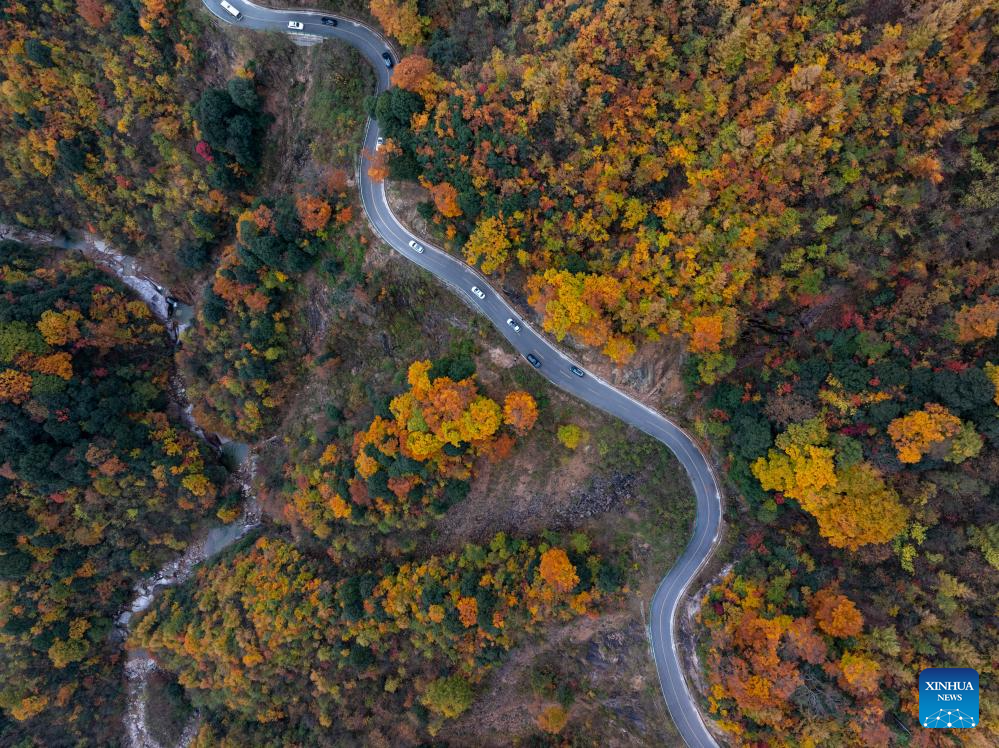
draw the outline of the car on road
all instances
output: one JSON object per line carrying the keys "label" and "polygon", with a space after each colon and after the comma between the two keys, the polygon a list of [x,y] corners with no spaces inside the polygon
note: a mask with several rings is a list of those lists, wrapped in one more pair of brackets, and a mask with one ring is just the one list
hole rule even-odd
{"label": "car on road", "polygon": [[513,332],[520,332],[521,328],[519,324],[513,318],[508,318],[505,323],[515,331]]}
{"label": "car on road", "polygon": [[411,249],[418,253],[424,253],[425,250],[423,246],[414,240],[410,240],[408,243]]}
{"label": "car on road", "polygon": [[241,12],[232,5],[225,0],[221,0],[221,7],[231,15],[237,21],[241,20],[242,16]]}
{"label": "car on road", "polygon": [[485,300],[486,296],[484,292],[476,286],[471,286],[471,292],[477,297],[481,300]]}
{"label": "car on road", "polygon": [[541,360],[533,354],[527,354],[526,358],[531,365],[535,368],[541,368],[542,364]]}
{"label": "car on road", "polygon": [[322,17],[321,22],[325,25],[333,27],[337,27],[338,23],[337,19],[329,17]]}
{"label": "car on road", "polygon": [[381,149],[383,147],[384,143],[384,137],[380,136],[379,136],[376,141],[376,151]]}
{"label": "car on road", "polygon": [[581,369],[575,365],[571,365],[569,368],[572,373],[576,376],[581,378],[585,376],[585,372]]}
{"label": "car on road", "polygon": [[381,56],[387,68],[391,69],[395,65],[392,56],[387,52],[382,52]]}
{"label": "car on road", "polygon": [[304,24],[302,22],[294,21],[288,21],[288,28],[294,30],[301,30],[304,28]]}

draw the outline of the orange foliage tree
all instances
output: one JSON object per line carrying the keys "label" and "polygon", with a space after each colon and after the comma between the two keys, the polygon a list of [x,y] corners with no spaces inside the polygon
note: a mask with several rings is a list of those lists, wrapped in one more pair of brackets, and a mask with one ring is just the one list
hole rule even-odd
{"label": "orange foliage tree", "polygon": [[386,149],[382,148],[373,153],[365,149],[364,156],[368,161],[368,175],[375,183],[383,181],[388,177],[389,173]]}
{"label": "orange foliage tree", "polygon": [[97,29],[103,28],[110,21],[112,14],[109,6],[101,0],[77,0],[76,4],[78,13],[88,24]]}
{"label": "orange foliage tree", "polygon": [[831,636],[840,638],[858,635],[862,631],[863,623],[863,617],[852,601],[833,587],[826,587],[813,595],[810,606],[820,629]]}
{"label": "orange foliage tree", "polygon": [[319,197],[311,196],[301,196],[295,199],[296,209],[301,220],[303,229],[313,233],[321,231],[325,228],[332,214],[332,208],[329,203]]}
{"label": "orange foliage tree", "polygon": [[460,216],[462,212],[458,204],[458,194],[456,189],[448,182],[442,182],[436,185],[429,185],[428,189],[440,214],[449,218]]}
{"label": "orange foliage tree", "polygon": [[413,54],[405,57],[396,64],[392,74],[392,84],[406,90],[420,92],[422,85],[433,71],[433,62],[423,55]]}
{"label": "orange foliage tree", "polygon": [[403,0],[399,3],[392,0],[370,0],[370,11],[387,33],[399,40],[402,45],[409,46],[420,44],[423,40],[430,21],[419,14],[417,0]]}
{"label": "orange foliage tree", "polygon": [[958,328],[957,336],[958,342],[968,342],[979,339],[990,339],[995,337],[999,328],[999,299],[989,298],[971,307],[964,307],[955,314],[955,322]]}
{"label": "orange foliage tree", "polygon": [[899,459],[902,463],[915,463],[920,461],[925,454],[935,446],[957,435],[961,428],[961,421],[943,406],[935,403],[929,403],[921,410],[913,411],[905,416],[894,419],[888,426],[888,432],[897,450]]}
{"label": "orange foliage tree", "polygon": [[697,353],[710,352],[715,352],[719,350],[723,335],[723,324],[722,317],[717,314],[713,315],[696,317],[691,320],[690,350]]}
{"label": "orange foliage tree", "polygon": [[538,416],[538,411],[536,402],[530,394],[523,391],[515,391],[507,395],[504,402],[504,423],[510,426],[519,434],[526,434],[534,425]]}
{"label": "orange foliage tree", "polygon": [[574,566],[563,548],[552,548],[542,553],[539,570],[541,578],[554,589],[559,592],[567,592],[571,590],[580,582]]}

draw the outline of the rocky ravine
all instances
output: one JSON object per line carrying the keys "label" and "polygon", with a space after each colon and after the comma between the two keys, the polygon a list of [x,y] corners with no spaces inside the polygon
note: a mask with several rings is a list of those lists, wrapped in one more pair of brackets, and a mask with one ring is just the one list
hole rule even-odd
{"label": "rocky ravine", "polygon": [[[198,564],[222,551],[261,523],[261,509],[252,488],[255,457],[247,445],[229,442],[225,447],[238,456],[240,467],[237,474],[244,496],[243,510],[239,518],[231,524],[212,528],[192,541],[183,554],[167,564],[152,576],[135,584],[133,601],[118,615],[113,636],[128,648],[129,622],[151,606],[160,590],[181,584],[190,578]],[[77,251],[113,274],[146,303],[157,318],[164,323],[175,343],[193,317],[193,309],[175,301],[166,288],[143,272],[135,259],[118,252],[102,240],[87,234],[80,239],[70,240],[0,224],[0,240],[7,239]],[[125,668],[128,696],[124,724],[126,744],[134,748],[162,748],[149,732],[146,710],[149,678],[157,667],[155,661],[141,648],[129,648]],[[194,420],[183,381],[176,375],[172,395],[180,409],[185,425],[206,442],[223,441],[206,434]],[[179,746],[187,746],[195,735],[198,719],[196,714],[183,731]]]}

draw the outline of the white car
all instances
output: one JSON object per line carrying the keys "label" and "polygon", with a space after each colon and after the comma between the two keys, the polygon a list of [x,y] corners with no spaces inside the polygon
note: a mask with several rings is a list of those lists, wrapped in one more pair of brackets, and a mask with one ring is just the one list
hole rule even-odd
{"label": "white car", "polygon": [[476,286],[471,286],[471,292],[477,297],[481,300],[484,300],[486,297],[485,293]]}
{"label": "white car", "polygon": [[408,243],[411,249],[418,253],[424,253],[425,250],[423,246],[414,240],[410,240]]}
{"label": "white car", "polygon": [[377,138],[376,143],[376,151],[379,150],[383,147],[384,143],[384,137],[379,137]]}
{"label": "white car", "polygon": [[514,330],[514,331],[519,333],[521,329],[520,325],[511,318],[506,319],[506,324]]}
{"label": "white car", "polygon": [[304,28],[304,24],[302,22],[294,21],[288,21],[288,28],[294,30],[301,30]]}

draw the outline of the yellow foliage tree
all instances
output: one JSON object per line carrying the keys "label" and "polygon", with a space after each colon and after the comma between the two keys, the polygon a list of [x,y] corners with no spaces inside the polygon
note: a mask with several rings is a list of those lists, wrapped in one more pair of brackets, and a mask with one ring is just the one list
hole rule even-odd
{"label": "yellow foliage tree", "polygon": [[557,437],[562,444],[568,448],[574,450],[587,439],[587,432],[575,424],[568,424],[559,427],[557,433]]}
{"label": "yellow foliage tree", "polygon": [[802,507],[817,518],[820,534],[834,546],[855,550],[862,545],[888,542],[898,535],[905,527],[910,512],[900,503],[897,492],[884,481],[877,469],[867,462],[847,466],[837,473],[837,484],[835,490],[817,493],[801,500]]}
{"label": "yellow foliage tree", "polygon": [[607,342],[601,351],[616,364],[623,365],[629,362],[636,351],[636,346],[632,340],[622,335],[612,335]]}
{"label": "yellow foliage tree", "polygon": [[845,652],[838,664],[840,675],[840,683],[845,689],[858,696],[869,696],[877,691],[880,677],[880,668],[877,662],[865,655],[853,652]]}
{"label": "yellow foliage tree", "polygon": [[71,380],[73,375],[72,360],[70,354],[64,351],[60,351],[46,356],[41,356],[34,362],[33,369],[40,373],[47,374],[61,378],[67,381]]}
{"label": "yellow foliage tree", "polygon": [[464,253],[468,262],[473,265],[478,264],[481,258],[481,268],[483,272],[489,274],[505,267],[511,246],[506,225],[500,216],[492,216],[478,223],[469,238],[464,248]]}
{"label": "yellow foliage tree", "polygon": [[994,387],[994,401],[996,405],[999,405],[999,366],[989,362],[985,364],[984,370]]}
{"label": "yellow foliage tree", "polygon": [[81,318],[81,314],[75,310],[68,310],[61,312],[45,310],[36,324],[47,344],[55,346],[65,345],[79,339],[80,333],[76,324]]}
{"label": "yellow foliage tree", "polygon": [[776,438],[777,449],[770,449],[767,458],[760,457],[752,466],[752,471],[765,489],[779,491],[800,502],[810,494],[836,485],[833,449],[823,446],[828,438],[828,432],[822,420],[817,418],[802,423],[790,425],[787,431]]}
{"label": "yellow foliage tree", "polygon": [[24,373],[14,369],[7,369],[0,373],[0,402],[4,401],[8,401],[19,404],[27,400],[31,393],[32,379],[30,375]]}
{"label": "yellow foliage tree", "polygon": [[797,424],[793,424],[775,440],[778,448],[769,450],[768,457],[760,458],[750,467],[764,489],[778,491],[795,500],[818,521],[820,534],[834,546],[855,549],[864,544],[888,542],[904,528],[909,513],[899,502],[897,493],[885,483],[877,469],[867,463],[857,463],[837,469],[834,462],[835,451],[827,445],[828,432],[820,417]]}

